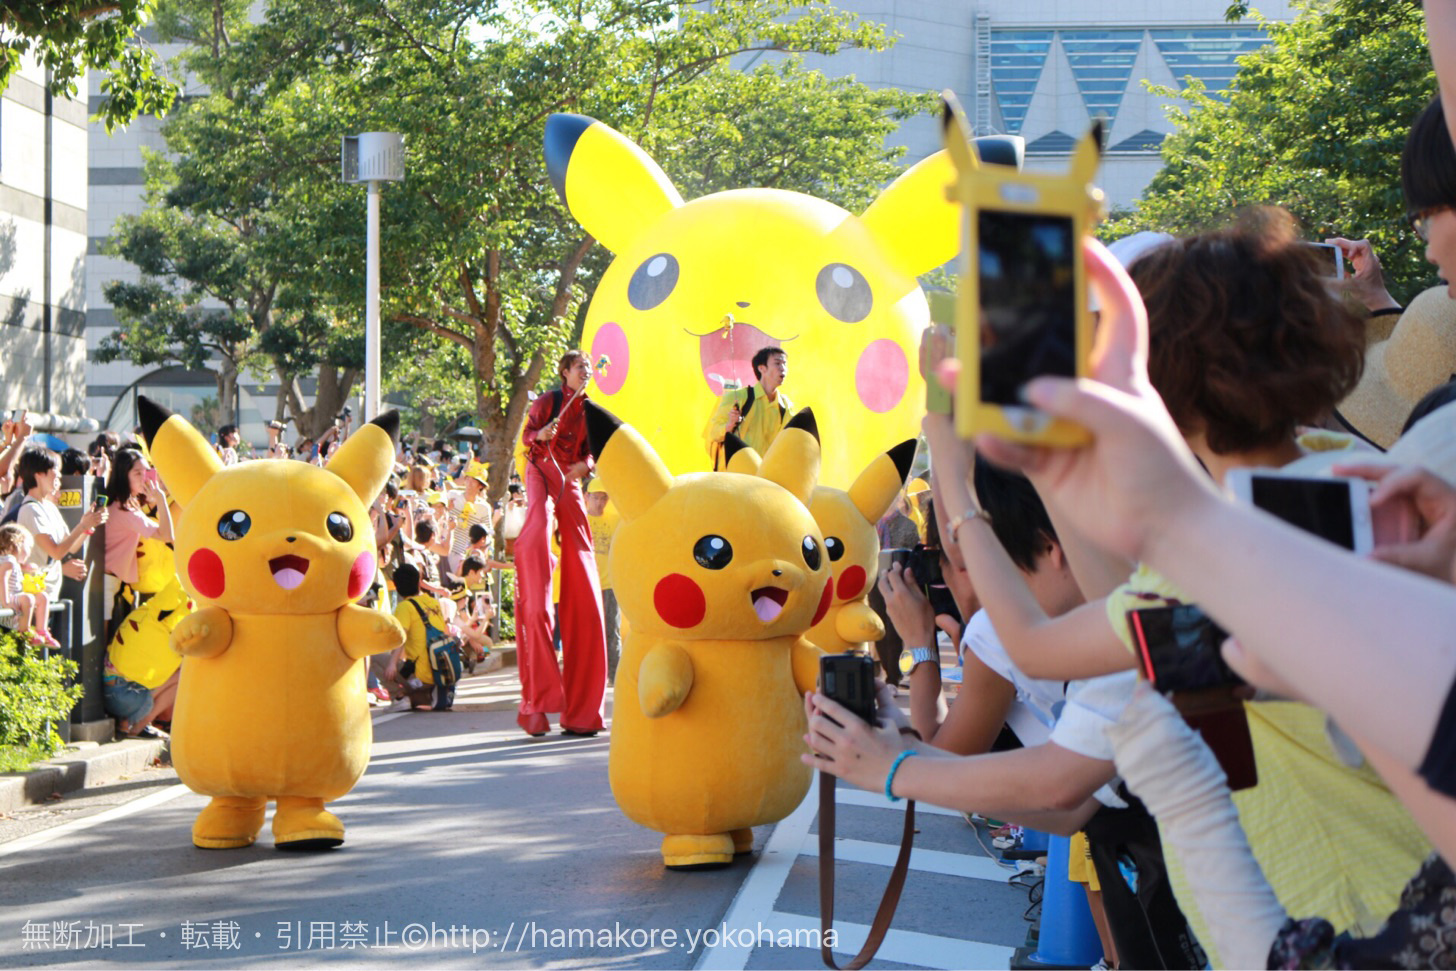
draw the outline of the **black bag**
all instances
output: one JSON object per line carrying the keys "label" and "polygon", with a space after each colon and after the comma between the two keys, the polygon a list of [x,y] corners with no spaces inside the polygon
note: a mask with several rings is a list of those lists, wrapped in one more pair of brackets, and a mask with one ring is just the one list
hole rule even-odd
{"label": "black bag", "polygon": [[427,655],[437,685],[447,688],[452,687],[460,678],[463,667],[458,640],[449,636],[429,622],[424,611],[416,601],[407,598],[420,617],[425,628],[426,648]]}

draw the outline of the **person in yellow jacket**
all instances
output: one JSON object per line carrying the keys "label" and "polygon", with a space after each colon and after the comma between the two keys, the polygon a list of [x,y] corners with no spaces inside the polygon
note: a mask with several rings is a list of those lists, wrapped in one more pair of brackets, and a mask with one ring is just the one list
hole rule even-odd
{"label": "person in yellow jacket", "polygon": [[[438,601],[433,595],[420,593],[420,572],[413,565],[405,564],[394,571],[393,580],[400,599],[393,616],[405,630],[405,643],[393,653],[386,668],[386,681],[397,682],[411,710],[429,711],[434,708],[435,680],[427,647],[426,622],[444,632],[445,623]],[[407,673],[409,661],[413,663],[413,673]]]}
{"label": "person in yellow jacket", "polygon": [[714,470],[722,468],[721,452],[725,434],[731,431],[762,456],[796,410],[781,387],[787,376],[787,355],[780,347],[764,347],[754,354],[751,362],[758,384],[744,388],[731,388],[723,392],[703,433]]}

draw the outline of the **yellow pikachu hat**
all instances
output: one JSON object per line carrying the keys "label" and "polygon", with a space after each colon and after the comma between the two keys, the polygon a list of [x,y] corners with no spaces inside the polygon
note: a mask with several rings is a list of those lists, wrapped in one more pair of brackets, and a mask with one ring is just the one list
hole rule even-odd
{"label": "yellow pikachu hat", "polygon": [[[903,486],[917,448],[917,439],[909,439],[873,459],[847,491],[816,485],[809,508],[823,535],[832,573],[833,600],[829,611],[806,635],[821,650],[832,653],[867,649],[868,642],[881,640],[886,632],[882,620],[868,605],[868,590],[877,578],[879,547],[877,523],[887,513]],[[728,471],[747,471],[760,465],[757,454],[734,435],[724,437]]]}
{"label": "yellow pikachu hat", "polygon": [[639,824],[665,834],[661,853],[669,868],[722,866],[752,847],[752,826],[779,821],[795,808],[807,793],[812,774],[799,760],[806,725],[801,695],[816,684],[819,652],[802,635],[828,612],[831,599],[830,566],[822,535],[807,508],[819,471],[818,431],[808,408],[795,415],[765,454],[759,474],[699,473],[674,477],[642,435],[590,401],[585,402],[588,437],[599,475],[622,516],[609,553],[609,572],[626,623],[608,760],[612,791],[621,810]]}
{"label": "yellow pikachu hat", "polygon": [[171,646],[183,658],[173,725],[172,758],[182,782],[213,799],[193,823],[193,844],[206,849],[236,848],[251,844],[262,826],[267,800],[277,801],[272,833],[279,848],[315,849],[342,844],[344,827],[323,805],[349,792],[366,767],[372,740],[362,658],[402,645],[405,633],[391,616],[355,605],[376,574],[375,553],[367,507],[383,487],[393,461],[398,424],[397,414],[389,411],[363,426],[334,451],[324,468],[289,460],[252,461],[225,468],[203,437],[183,418],[141,396],[138,416],[156,467],[183,510],[176,532],[176,560],[182,584],[199,607],[172,631]]}

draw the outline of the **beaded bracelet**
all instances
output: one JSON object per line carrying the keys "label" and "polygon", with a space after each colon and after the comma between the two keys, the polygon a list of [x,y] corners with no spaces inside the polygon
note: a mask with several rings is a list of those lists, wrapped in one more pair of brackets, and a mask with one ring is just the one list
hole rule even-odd
{"label": "beaded bracelet", "polygon": [[884,789],[887,799],[892,802],[901,801],[901,797],[894,795],[892,791],[893,780],[901,764],[909,757],[918,754],[915,749],[907,749],[900,752],[893,761],[886,778]]}

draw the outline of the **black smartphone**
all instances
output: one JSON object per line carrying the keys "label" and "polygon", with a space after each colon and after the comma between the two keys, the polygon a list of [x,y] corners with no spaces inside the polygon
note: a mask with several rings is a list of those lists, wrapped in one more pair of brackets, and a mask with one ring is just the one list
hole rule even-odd
{"label": "black smartphone", "polygon": [[873,658],[866,654],[848,652],[820,656],[820,692],[847,708],[853,714],[872,725],[877,724],[876,688],[875,683],[877,667]]}
{"label": "black smartphone", "polygon": [[1342,478],[1311,478],[1286,476],[1264,470],[1234,469],[1227,474],[1226,482],[1236,498],[1248,502],[1288,523],[1353,552],[1363,554],[1373,549],[1373,525],[1369,499],[1371,487],[1365,480]]}
{"label": "black smartphone", "polygon": [[1144,676],[1161,693],[1196,691],[1246,684],[1222,658],[1221,645],[1229,636],[1196,605],[1180,605],[1136,609],[1128,612],[1128,621],[1138,646]]}
{"label": "black smartphone", "polygon": [[980,312],[980,401],[985,404],[1021,407],[1020,389],[1033,378],[1044,375],[1075,377],[1077,340],[1077,275],[1074,260],[1080,259],[1073,218],[1047,214],[981,209],[977,214]]}

